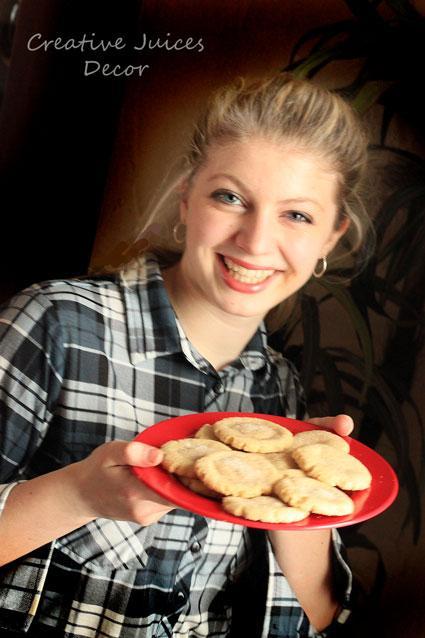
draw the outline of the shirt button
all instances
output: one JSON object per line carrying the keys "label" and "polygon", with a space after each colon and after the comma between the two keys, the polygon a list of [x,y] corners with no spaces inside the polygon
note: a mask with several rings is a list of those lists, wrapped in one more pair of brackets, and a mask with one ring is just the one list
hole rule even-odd
{"label": "shirt button", "polygon": [[181,602],[185,601],[185,595],[183,591],[178,591],[177,594],[177,599]]}
{"label": "shirt button", "polygon": [[195,541],[191,546],[190,549],[193,554],[194,554],[198,553],[201,549],[201,546],[199,542]]}
{"label": "shirt button", "polygon": [[224,392],[224,387],[221,381],[219,381],[214,385],[213,389],[216,394],[220,394]]}

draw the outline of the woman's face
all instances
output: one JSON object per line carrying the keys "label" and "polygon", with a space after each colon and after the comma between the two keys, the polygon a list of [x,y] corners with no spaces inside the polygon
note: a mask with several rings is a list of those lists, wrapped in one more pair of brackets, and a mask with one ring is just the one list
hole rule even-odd
{"label": "woman's face", "polygon": [[292,145],[279,145],[261,138],[246,140],[212,148],[206,162],[194,177],[181,202],[181,220],[186,226],[186,244],[180,266],[184,287],[201,300],[233,315],[262,319],[269,310],[301,288],[311,276],[319,258],[326,256],[346,229],[348,222],[336,230],[337,204],[336,200],[337,176],[324,169],[314,155],[299,151]]}

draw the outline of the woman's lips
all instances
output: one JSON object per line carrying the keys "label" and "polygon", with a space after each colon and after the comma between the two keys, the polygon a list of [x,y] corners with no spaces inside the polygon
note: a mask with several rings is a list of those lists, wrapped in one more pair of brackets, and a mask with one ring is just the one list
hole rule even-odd
{"label": "woman's lips", "polygon": [[279,271],[267,268],[261,269],[246,265],[240,260],[235,260],[221,255],[217,255],[221,275],[228,286],[234,290],[244,293],[257,293],[263,290],[279,275]]}
{"label": "woman's lips", "polygon": [[229,261],[235,265],[241,266],[245,269],[249,270],[266,271],[274,271],[276,268],[269,266],[262,266],[261,268],[257,265],[249,264],[249,263],[234,257],[230,257],[223,255],[221,255],[224,261]]}

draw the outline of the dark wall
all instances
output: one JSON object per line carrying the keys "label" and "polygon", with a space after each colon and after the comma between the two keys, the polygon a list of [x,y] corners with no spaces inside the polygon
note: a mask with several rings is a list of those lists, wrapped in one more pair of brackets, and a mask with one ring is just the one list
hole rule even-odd
{"label": "dark wall", "polygon": [[28,38],[36,32],[48,38],[74,38],[94,32],[97,39],[115,39],[121,31],[128,37],[136,27],[139,2],[131,0],[121,3],[92,0],[37,0],[23,0],[19,10],[8,76],[0,114],[0,298],[4,298],[27,284],[49,278],[78,275],[86,272],[97,224],[122,95],[124,80],[96,75],[85,77],[83,72],[84,60],[88,58],[114,63],[123,61],[126,53],[115,50],[101,54],[76,50],[28,51]]}

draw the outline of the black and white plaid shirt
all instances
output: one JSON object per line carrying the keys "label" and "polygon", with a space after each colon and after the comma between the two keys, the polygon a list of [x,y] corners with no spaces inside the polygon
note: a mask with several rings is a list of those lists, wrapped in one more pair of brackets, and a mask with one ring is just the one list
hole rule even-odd
{"label": "black and white plaid shirt", "polygon": [[[131,440],[138,432],[166,418],[202,411],[239,411],[303,417],[303,409],[297,378],[290,364],[267,346],[264,330],[259,330],[240,357],[218,373],[187,340],[168,300],[157,261],[151,256],[136,262],[122,275],[42,283],[21,292],[0,312],[0,512],[16,481],[26,480],[86,457],[97,445],[116,439]],[[98,519],[2,568],[0,577],[0,635],[8,635],[8,631],[27,631],[32,636],[149,638],[222,636],[275,638],[316,635],[277,564],[267,537],[263,532],[208,519],[177,509],[163,517],[158,523],[144,528],[130,522]],[[334,534],[336,576],[340,579],[341,600],[350,595],[351,575],[341,555],[339,536]]]}

